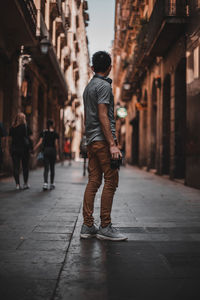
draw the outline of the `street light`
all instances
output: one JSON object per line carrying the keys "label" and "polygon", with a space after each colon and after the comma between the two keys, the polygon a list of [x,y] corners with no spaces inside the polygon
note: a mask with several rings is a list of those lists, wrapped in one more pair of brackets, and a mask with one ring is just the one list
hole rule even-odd
{"label": "street light", "polygon": [[131,88],[131,83],[127,82],[126,81],[123,85],[124,90],[129,91]]}
{"label": "street light", "polygon": [[40,47],[42,54],[47,54],[48,51],[50,46],[51,46],[51,44],[49,40],[45,37],[46,38],[43,38],[40,42]]}
{"label": "street light", "polygon": [[124,119],[126,117],[128,113],[127,114],[127,109],[124,107],[119,107],[117,110],[117,116],[120,118]]}

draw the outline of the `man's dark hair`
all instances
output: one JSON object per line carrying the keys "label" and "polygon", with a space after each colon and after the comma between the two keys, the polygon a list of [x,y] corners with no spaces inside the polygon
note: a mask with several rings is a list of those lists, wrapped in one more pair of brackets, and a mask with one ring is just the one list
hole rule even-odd
{"label": "man's dark hair", "polygon": [[47,122],[47,129],[49,130],[50,127],[53,126],[54,123],[52,119],[51,121],[50,118]]}
{"label": "man's dark hair", "polygon": [[110,54],[104,51],[99,51],[95,53],[94,54],[92,58],[92,62],[94,70],[94,72],[102,72],[102,73],[106,72],[109,67],[110,67],[111,63],[111,59]]}

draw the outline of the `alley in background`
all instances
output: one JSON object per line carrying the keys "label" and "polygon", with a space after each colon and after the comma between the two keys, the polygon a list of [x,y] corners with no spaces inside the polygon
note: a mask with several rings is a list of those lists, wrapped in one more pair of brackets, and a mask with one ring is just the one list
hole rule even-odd
{"label": "alley in background", "polygon": [[[46,128],[46,123],[48,119],[54,119],[55,129],[60,135],[59,143],[61,155],[63,151],[65,138],[69,138],[71,142],[71,149],[74,159],[79,158],[79,147],[83,131],[83,107],[82,96],[83,90],[88,82],[90,74],[89,65],[88,42],[86,34],[89,18],[87,1],[75,0],[19,0],[8,0],[1,5],[0,14],[0,120],[8,133],[17,112],[22,112],[26,114],[27,122],[33,133],[33,141],[36,143],[42,130]],[[6,174],[11,174],[11,161],[9,157],[9,146],[8,141],[4,150],[3,165],[0,164],[0,177]],[[31,158],[31,167],[35,168],[37,163],[35,158]]]}
{"label": "alley in background", "polygon": [[[86,179],[82,177],[82,163],[73,163],[70,167],[66,162],[63,167],[58,163],[56,174],[56,190],[43,192],[41,183],[42,169],[32,171],[30,177],[31,189],[24,191],[15,191],[12,179],[0,182],[1,191],[0,234],[0,272],[1,286],[0,290],[1,298],[5,300],[66,300],[89,299],[103,300],[144,300],[148,298],[158,300],[187,299],[199,300],[200,258],[200,205],[200,191],[132,167],[120,168],[120,184],[113,204],[112,223],[128,236],[128,242],[110,242],[95,240],[80,240],[79,235],[82,222],[81,205]],[[99,225],[100,190],[95,201],[95,219]]]}

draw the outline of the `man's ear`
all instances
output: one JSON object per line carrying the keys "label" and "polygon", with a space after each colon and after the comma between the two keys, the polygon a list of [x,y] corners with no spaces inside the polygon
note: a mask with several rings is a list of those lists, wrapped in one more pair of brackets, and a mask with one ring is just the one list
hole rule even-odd
{"label": "man's ear", "polygon": [[107,76],[108,76],[112,68],[112,65],[110,65],[105,73],[106,75]]}

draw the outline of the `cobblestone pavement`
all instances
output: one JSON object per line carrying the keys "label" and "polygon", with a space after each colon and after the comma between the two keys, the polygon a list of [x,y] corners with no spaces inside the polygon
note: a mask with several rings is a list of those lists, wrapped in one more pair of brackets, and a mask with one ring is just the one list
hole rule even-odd
{"label": "cobblestone pavement", "polygon": [[[82,222],[81,210],[82,198],[87,178],[82,178],[82,163],[74,163],[68,167],[66,162],[64,166],[56,165],[56,190],[44,192],[40,189],[42,185],[42,168],[30,173],[31,190],[15,191],[12,179],[0,182],[0,299],[7,300],[130,300],[145,300],[149,299],[160,300],[200,300],[200,191],[182,185],[132,167],[122,168],[120,172],[120,184],[114,200],[112,217],[113,225],[118,227],[120,231],[128,236],[128,242],[118,242],[100,241],[96,239],[88,240],[80,240],[79,235]],[[100,190],[95,200],[95,221],[99,224]]]}

